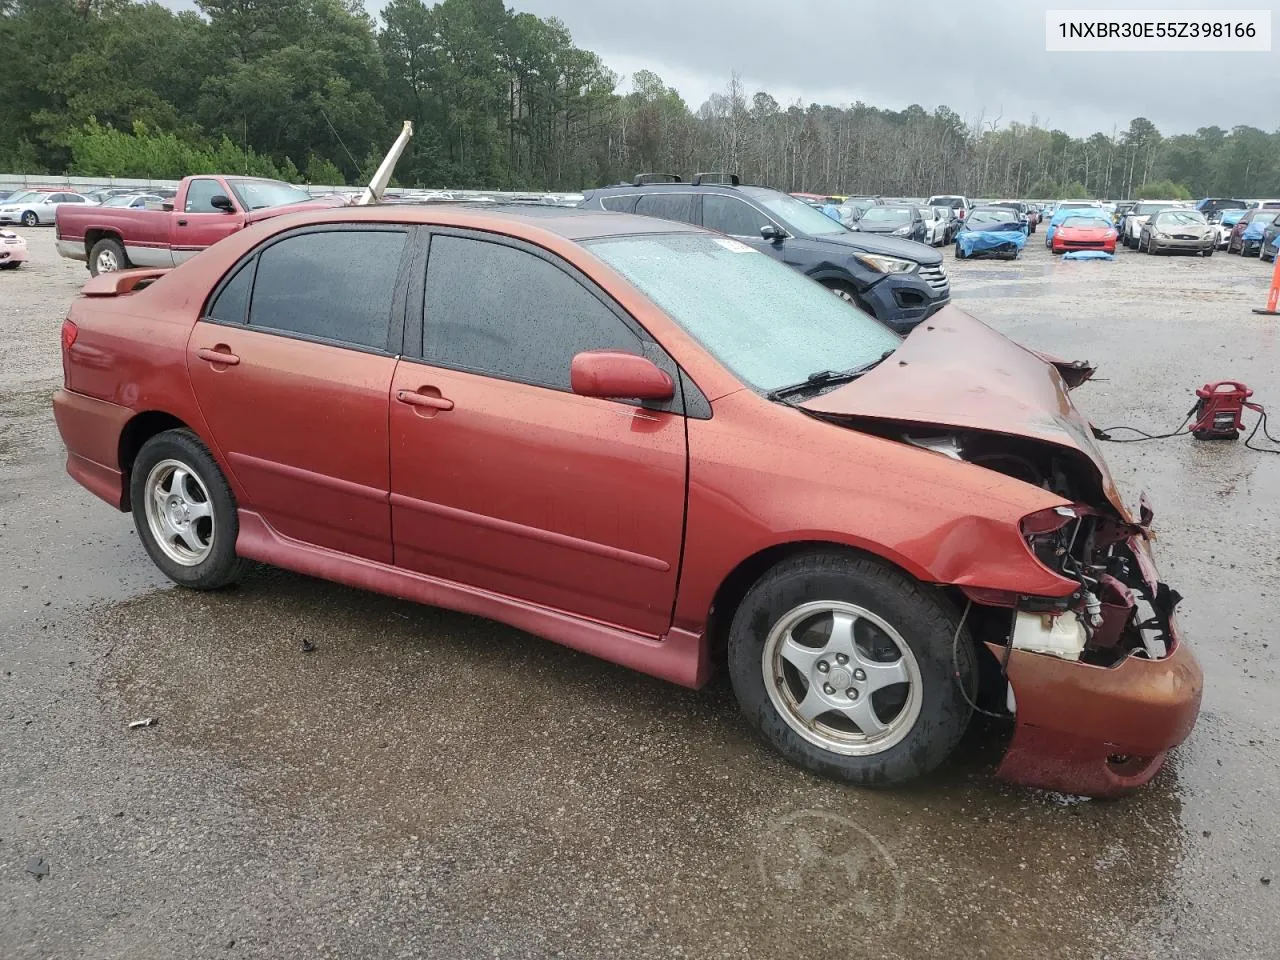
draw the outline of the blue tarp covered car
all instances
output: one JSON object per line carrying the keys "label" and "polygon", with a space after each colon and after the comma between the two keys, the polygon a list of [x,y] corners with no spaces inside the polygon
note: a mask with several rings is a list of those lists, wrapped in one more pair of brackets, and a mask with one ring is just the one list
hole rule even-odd
{"label": "blue tarp covered car", "polygon": [[1016,210],[995,207],[983,208],[979,207],[968,214],[955,238],[955,255],[959,259],[977,256],[993,256],[1008,259],[1016,258],[1025,245],[1029,227]]}

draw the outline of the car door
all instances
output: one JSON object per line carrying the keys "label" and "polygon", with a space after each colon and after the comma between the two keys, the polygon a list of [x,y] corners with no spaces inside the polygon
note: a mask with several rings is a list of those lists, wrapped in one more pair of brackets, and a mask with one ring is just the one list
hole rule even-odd
{"label": "car door", "polygon": [[34,206],[40,223],[53,223],[56,219],[56,212],[58,205],[67,201],[68,194],[62,193],[52,193],[44,196],[38,205]]}
{"label": "car door", "polygon": [[388,396],[401,343],[407,270],[401,262],[411,255],[410,228],[365,224],[305,228],[272,240],[244,259],[218,286],[189,338],[187,363],[192,386],[212,440],[247,497],[240,507],[257,511],[280,535],[389,564],[391,560],[388,448]]}
{"label": "car door", "polygon": [[[217,179],[197,177],[189,182],[182,210],[175,213],[171,220],[172,225],[170,242],[174,263],[179,264],[219,240],[242,228],[244,224],[244,214],[238,198]],[[235,208],[235,213],[213,207],[212,199],[219,195],[228,197]]]}
{"label": "car door", "polygon": [[396,564],[405,568],[654,636],[664,634],[670,626],[682,546],[687,468],[685,425],[679,402],[645,405],[575,395],[570,389],[570,362],[577,352],[604,348],[646,355],[678,377],[674,364],[615,303],[567,263],[539,248],[487,234],[437,230],[430,239],[419,343],[408,343],[393,383],[391,409],[391,500]]}

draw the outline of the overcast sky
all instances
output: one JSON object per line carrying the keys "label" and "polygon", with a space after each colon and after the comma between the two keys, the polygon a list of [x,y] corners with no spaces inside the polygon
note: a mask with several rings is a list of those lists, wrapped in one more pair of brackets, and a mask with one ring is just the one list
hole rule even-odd
{"label": "overcast sky", "polygon": [[[695,109],[713,92],[724,88],[732,70],[741,73],[749,94],[764,88],[785,105],[793,101],[846,104],[860,99],[874,106],[900,109],[916,102],[930,110],[944,102],[969,120],[1037,122],[1079,135],[1125,127],[1134,116],[1146,116],[1165,134],[1195,131],[1200,126],[1249,124],[1272,131],[1280,120],[1274,94],[1280,81],[1280,57],[1275,53],[1045,53],[1045,10],[1119,7],[1110,0],[1071,4],[1070,0],[507,0],[509,7],[564,21],[578,45],[598,53],[609,67],[623,76],[644,68],[655,71]],[[1128,0],[1124,8],[1209,9],[1271,8],[1272,1]],[[190,7],[190,0],[165,0],[171,7]],[[372,13],[381,9],[383,0],[365,0]]]}

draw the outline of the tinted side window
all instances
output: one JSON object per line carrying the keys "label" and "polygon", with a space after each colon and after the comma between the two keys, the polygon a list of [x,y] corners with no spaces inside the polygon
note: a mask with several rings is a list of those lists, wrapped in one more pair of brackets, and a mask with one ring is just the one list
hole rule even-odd
{"label": "tinted side window", "polygon": [[640,197],[635,212],[638,214],[690,223],[694,222],[694,205],[695,195],[690,193],[644,195]]}
{"label": "tinted side window", "polygon": [[473,239],[439,235],[432,237],[426,278],[424,356],[431,363],[564,390],[570,389],[570,363],[576,353],[599,348],[641,353],[640,338],[571,275],[525,250]]}
{"label": "tinted side window", "polygon": [[401,231],[346,230],[295,235],[269,246],[260,253],[249,318],[250,325],[386,350],[395,285],[406,237]]}
{"label": "tinted side window", "polygon": [[222,289],[211,304],[206,313],[208,319],[224,322],[241,324],[246,321],[253,281],[256,258],[253,258],[241,265],[232,278]]}
{"label": "tinted side window", "polygon": [[601,203],[604,209],[616,212],[624,212],[631,213],[635,211],[636,204],[638,197],[633,194],[631,195],[618,195],[602,198]]}
{"label": "tinted side window", "polygon": [[185,212],[192,213],[214,213],[219,211],[212,206],[211,200],[213,196],[226,193],[225,188],[215,180],[207,179],[196,179],[189,184],[185,202]]}
{"label": "tinted side window", "polygon": [[737,198],[720,195],[704,195],[703,200],[703,224],[706,228],[732,235],[760,238],[760,228],[772,224],[769,219],[745,202]]}

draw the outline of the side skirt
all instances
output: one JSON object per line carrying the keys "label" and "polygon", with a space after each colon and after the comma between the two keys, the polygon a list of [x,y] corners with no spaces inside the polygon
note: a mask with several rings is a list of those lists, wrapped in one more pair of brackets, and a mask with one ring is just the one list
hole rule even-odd
{"label": "side skirt", "polygon": [[710,671],[709,650],[701,635],[673,627],[663,638],[650,637],[523,601],[367,559],[351,556],[280,535],[257,512],[239,509],[238,556],[361,589],[495,620],[579,651],[686,687],[697,688],[708,682]]}

